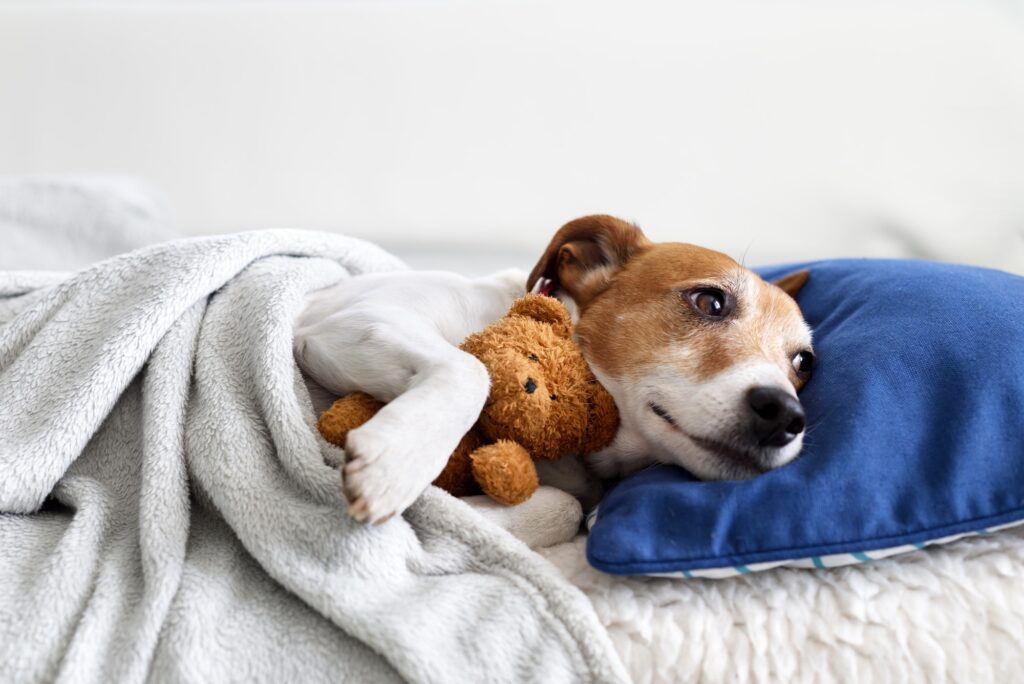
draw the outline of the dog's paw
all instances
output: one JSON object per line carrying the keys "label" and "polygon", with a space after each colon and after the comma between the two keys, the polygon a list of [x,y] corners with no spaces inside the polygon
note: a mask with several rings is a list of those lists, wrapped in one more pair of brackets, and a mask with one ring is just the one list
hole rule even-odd
{"label": "dog's paw", "polygon": [[358,521],[379,524],[405,511],[431,483],[446,461],[446,455],[432,458],[415,440],[406,440],[399,433],[390,438],[382,438],[380,432],[368,424],[349,433],[345,446],[346,462],[342,469],[344,493],[349,502],[348,513]]}

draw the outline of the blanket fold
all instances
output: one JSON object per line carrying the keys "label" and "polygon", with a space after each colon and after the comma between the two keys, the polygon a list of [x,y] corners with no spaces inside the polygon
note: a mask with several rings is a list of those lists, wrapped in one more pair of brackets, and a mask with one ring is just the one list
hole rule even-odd
{"label": "blanket fold", "polygon": [[23,274],[0,274],[0,679],[22,681],[213,681],[246,679],[304,681],[622,681],[627,677],[587,599],[543,560],[457,500],[431,488],[404,517],[377,527],[360,526],[346,516],[338,472],[324,461],[337,455],[315,432],[313,407],[291,353],[292,322],[306,293],[358,273],[404,268],[400,262],[373,245],[355,239],[300,231],[269,231],[167,242],[108,260],[57,282]]}

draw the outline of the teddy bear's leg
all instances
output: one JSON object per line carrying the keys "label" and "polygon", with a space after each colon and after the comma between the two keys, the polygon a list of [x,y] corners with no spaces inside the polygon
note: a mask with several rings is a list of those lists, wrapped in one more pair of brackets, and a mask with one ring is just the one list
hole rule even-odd
{"label": "teddy bear's leg", "polygon": [[502,503],[510,505],[518,504],[528,499],[539,486],[537,471],[532,458],[527,450],[517,443],[506,440],[500,440],[495,443],[475,450],[471,456],[474,477],[485,494]]}
{"label": "teddy bear's leg", "polygon": [[321,415],[317,426],[320,433],[330,442],[339,447],[344,448],[347,436],[350,431],[368,422],[385,404],[362,392],[354,392],[339,399],[326,411]]}

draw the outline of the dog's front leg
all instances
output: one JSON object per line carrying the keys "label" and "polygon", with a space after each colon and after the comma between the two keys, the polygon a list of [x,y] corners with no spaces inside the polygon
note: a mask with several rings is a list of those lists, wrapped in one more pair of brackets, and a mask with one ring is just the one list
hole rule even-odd
{"label": "dog's front leg", "polygon": [[485,368],[476,358],[458,349],[438,335],[412,335],[407,329],[385,333],[388,348],[387,363],[394,363],[407,372],[407,387],[365,424],[349,433],[345,444],[346,462],[343,471],[345,492],[350,502],[349,511],[356,520],[378,523],[404,511],[441,472],[462,437],[477,420],[489,392],[489,377]]}

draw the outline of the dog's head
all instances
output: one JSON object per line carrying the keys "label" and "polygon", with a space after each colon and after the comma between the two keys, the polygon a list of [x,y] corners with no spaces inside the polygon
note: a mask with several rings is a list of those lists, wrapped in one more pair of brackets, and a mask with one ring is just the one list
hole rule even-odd
{"label": "dog's head", "polygon": [[593,462],[603,476],[628,473],[631,463],[647,458],[677,463],[702,479],[749,478],[795,459],[802,446],[806,418],[796,392],[809,380],[813,359],[810,330],[793,298],[809,276],[805,270],[769,284],[724,254],[685,243],[651,243],[638,227],[610,216],[587,216],[562,226],[529,276],[528,290],[540,283],[575,309],[577,339],[596,376],[613,396],[621,414],[621,427],[610,457]]}

